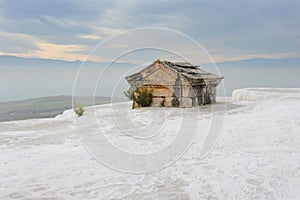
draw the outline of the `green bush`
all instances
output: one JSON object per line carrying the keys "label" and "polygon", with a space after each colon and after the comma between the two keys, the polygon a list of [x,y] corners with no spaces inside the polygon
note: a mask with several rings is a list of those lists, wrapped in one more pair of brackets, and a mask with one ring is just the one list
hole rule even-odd
{"label": "green bush", "polygon": [[136,91],[135,101],[141,106],[144,107],[150,106],[152,102],[153,95],[152,92],[154,91],[150,90],[149,90],[145,88],[141,88],[137,90]]}
{"label": "green bush", "polygon": [[124,91],[124,95],[130,100],[134,100],[135,97],[134,94],[136,90],[136,88],[132,86],[130,86],[130,88],[126,91]]}
{"label": "green bush", "polygon": [[82,105],[78,104],[75,102],[74,101],[73,108],[74,112],[78,115],[78,117],[82,116],[84,112],[84,109]]}
{"label": "green bush", "polygon": [[161,107],[165,107],[165,98],[163,98],[163,99],[160,103],[160,105]]}

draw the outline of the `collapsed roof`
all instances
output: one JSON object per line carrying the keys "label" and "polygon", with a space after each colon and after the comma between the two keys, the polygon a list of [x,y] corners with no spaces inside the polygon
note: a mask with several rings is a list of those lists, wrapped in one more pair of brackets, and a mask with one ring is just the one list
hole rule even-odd
{"label": "collapsed roof", "polygon": [[186,78],[191,82],[201,82],[208,83],[217,84],[224,78],[222,77],[217,75],[206,71],[202,69],[198,66],[187,62],[177,62],[163,61],[157,60],[149,66],[139,72],[132,75],[126,77],[126,79],[130,84],[135,82],[141,82],[145,80],[144,78],[150,74],[152,70],[151,70],[157,62],[161,64],[166,68],[174,71],[178,73]]}

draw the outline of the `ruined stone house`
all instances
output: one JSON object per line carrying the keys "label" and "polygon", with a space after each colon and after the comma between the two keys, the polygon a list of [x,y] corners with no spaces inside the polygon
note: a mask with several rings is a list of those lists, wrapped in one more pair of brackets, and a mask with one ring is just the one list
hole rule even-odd
{"label": "ruined stone house", "polygon": [[[211,104],[216,102],[216,88],[223,78],[217,75],[205,71],[196,66],[189,63],[163,61],[157,60],[139,72],[126,77],[126,79],[131,86],[151,89],[153,94],[153,101],[151,106],[160,106],[162,101],[164,102],[164,106],[171,107],[191,107],[199,105]],[[138,107],[138,103],[134,103],[133,107]]]}

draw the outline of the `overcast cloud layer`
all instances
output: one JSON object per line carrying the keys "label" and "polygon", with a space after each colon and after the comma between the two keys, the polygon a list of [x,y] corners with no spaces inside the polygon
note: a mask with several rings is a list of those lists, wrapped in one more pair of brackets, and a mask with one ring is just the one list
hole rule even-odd
{"label": "overcast cloud layer", "polygon": [[[100,42],[109,37],[130,29],[142,27],[161,27],[175,29],[192,37],[206,48],[216,62],[251,58],[273,58],[300,57],[300,1],[263,1],[259,0],[251,1],[196,1],[177,1],[156,0],[146,1],[92,1],[67,0],[63,1],[57,0],[46,1],[42,0],[0,0],[0,55],[14,55],[22,57],[35,57],[68,60],[84,60],[89,51]],[[92,60],[106,61],[107,57],[93,57]]]}

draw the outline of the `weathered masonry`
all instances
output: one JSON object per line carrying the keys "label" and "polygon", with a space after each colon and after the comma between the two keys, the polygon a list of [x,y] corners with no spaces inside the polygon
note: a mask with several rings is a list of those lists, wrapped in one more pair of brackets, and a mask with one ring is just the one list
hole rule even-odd
{"label": "weathered masonry", "polygon": [[[164,106],[173,107],[191,107],[199,105],[211,104],[216,102],[216,88],[223,78],[214,74],[205,71],[196,66],[189,63],[163,61],[157,60],[139,72],[126,77],[126,79],[131,86],[135,87],[151,89],[153,93],[153,101],[151,106],[160,106],[161,102],[164,101]],[[138,103],[134,103],[134,107],[138,107]]]}

